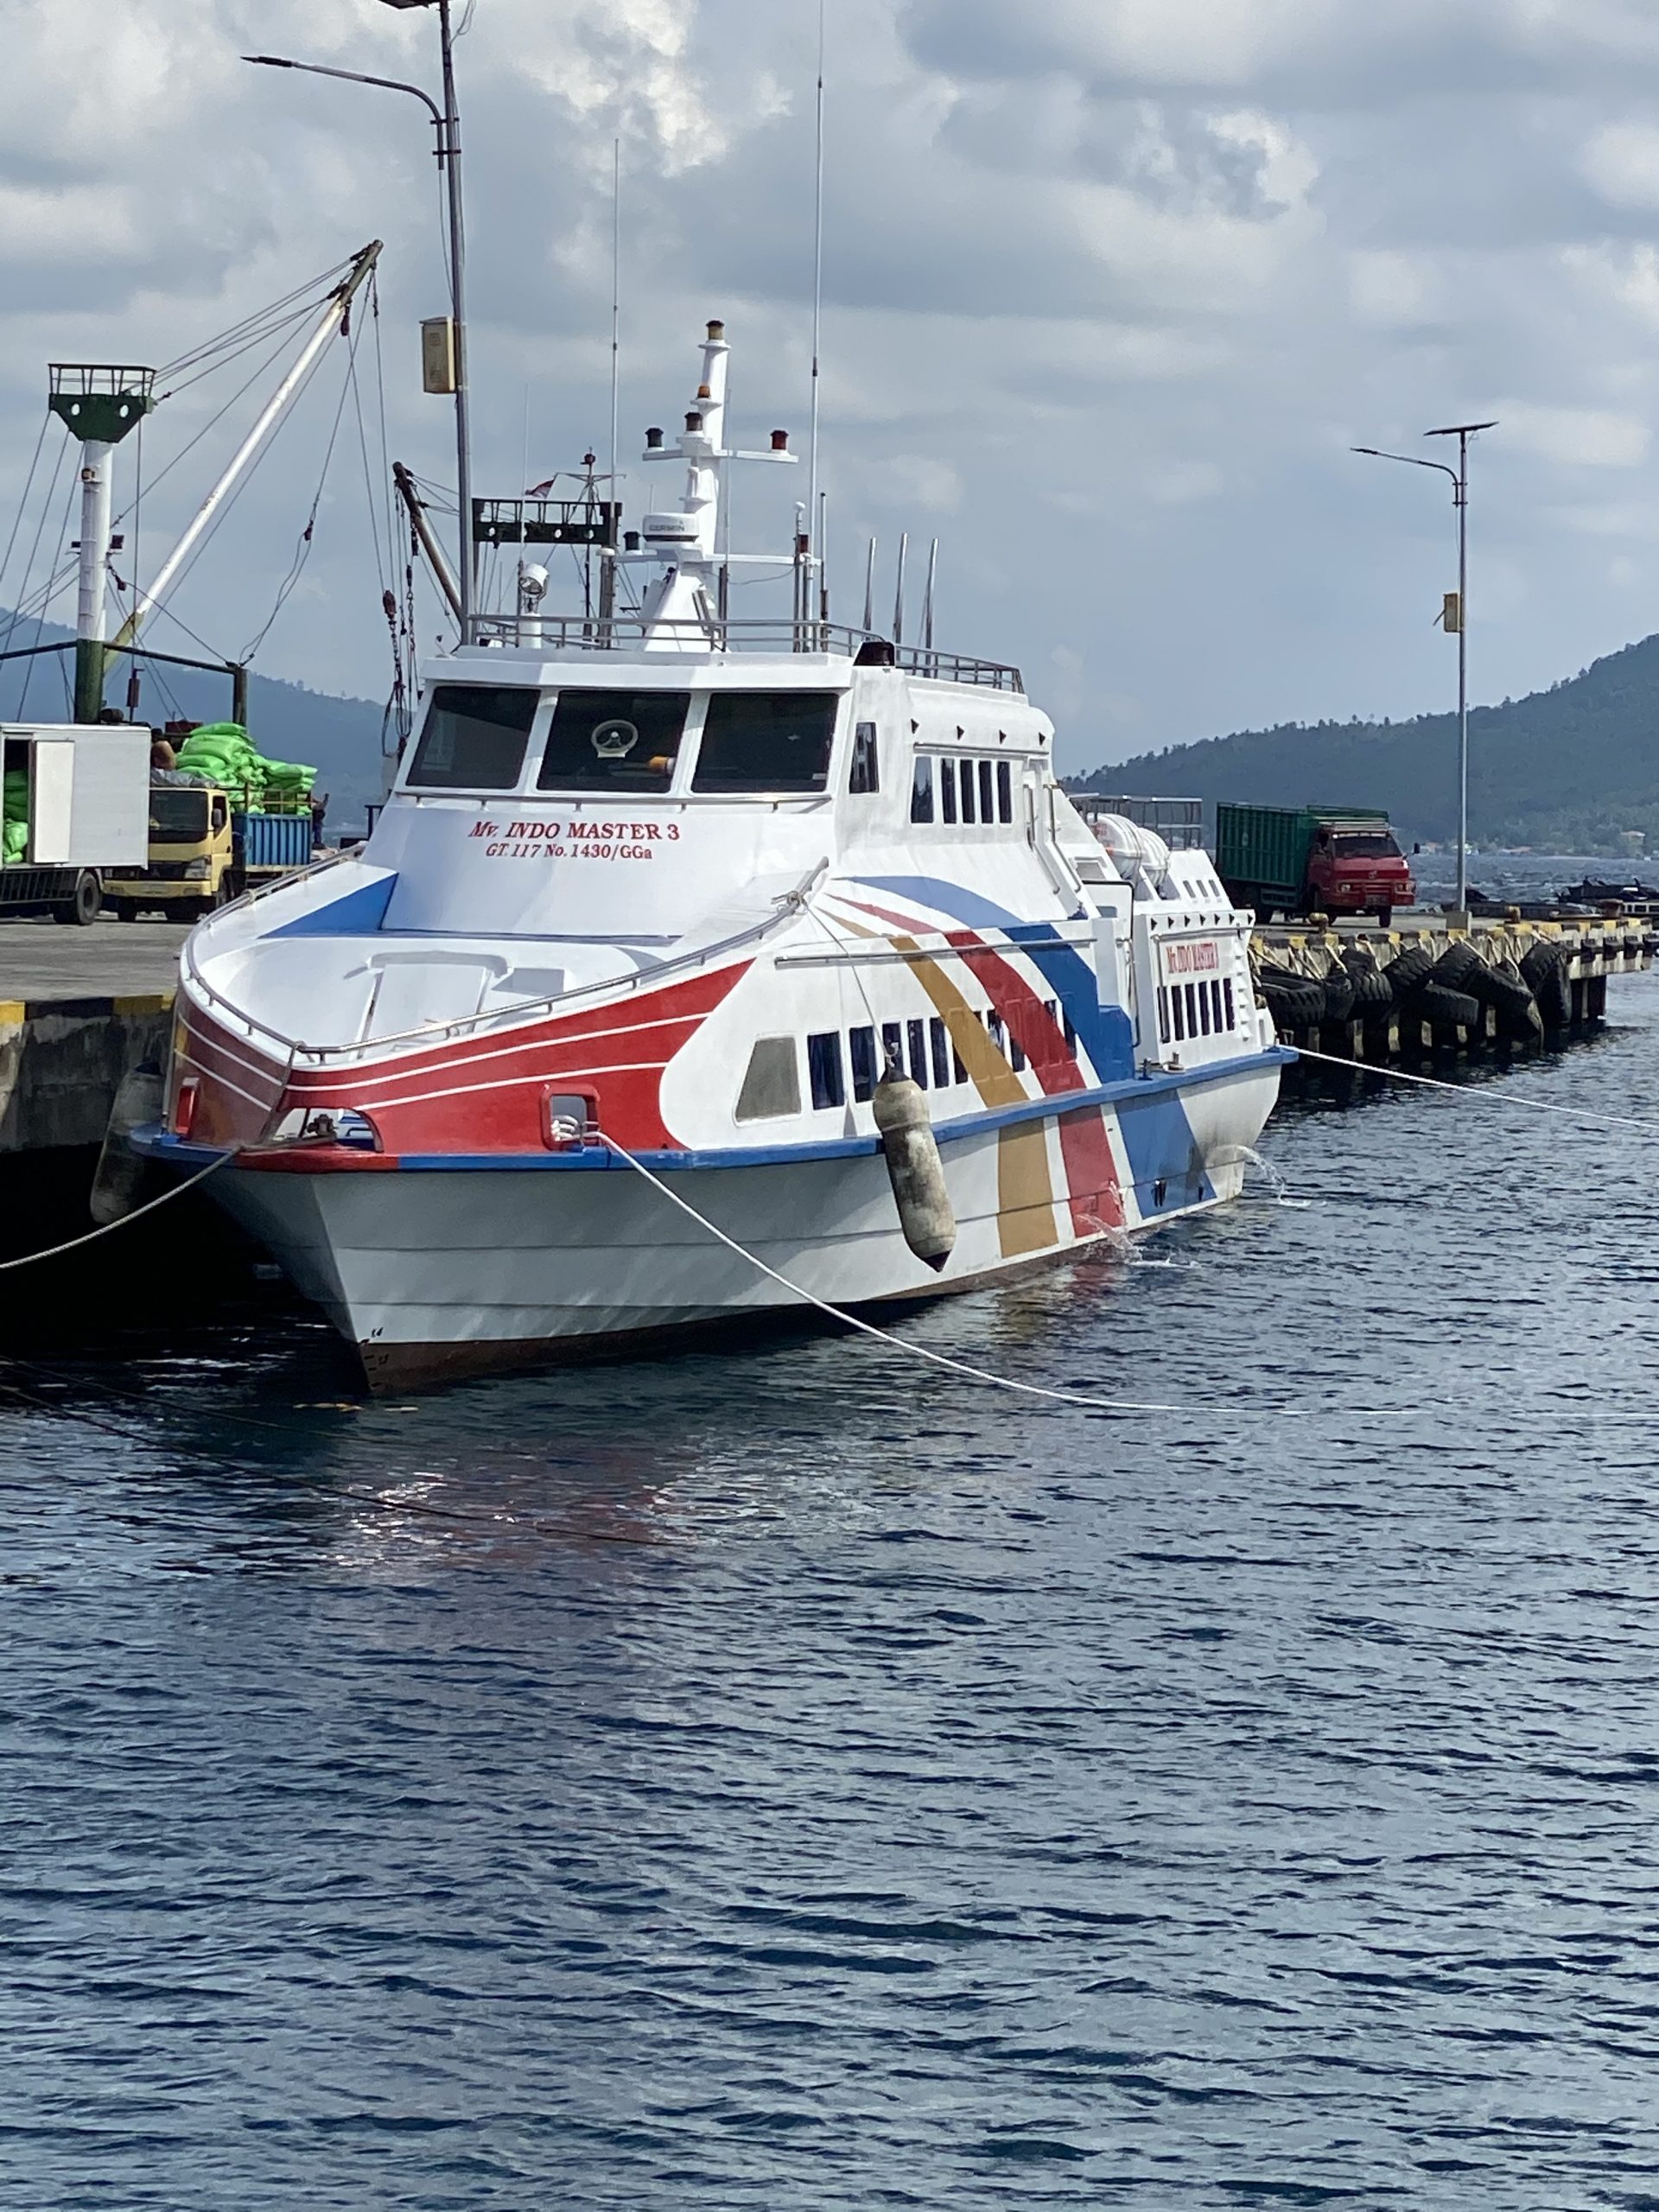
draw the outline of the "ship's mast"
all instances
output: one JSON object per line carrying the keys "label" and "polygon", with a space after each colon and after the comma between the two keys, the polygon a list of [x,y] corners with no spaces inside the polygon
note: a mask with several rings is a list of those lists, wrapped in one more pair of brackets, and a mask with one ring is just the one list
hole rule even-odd
{"label": "ship's mast", "polygon": [[650,463],[679,460],[686,463],[686,485],[678,509],[647,512],[642,521],[643,550],[621,555],[622,560],[660,563],[664,573],[647,590],[642,609],[646,650],[683,650],[688,644],[718,643],[722,626],[718,609],[718,571],[723,562],[773,563],[783,556],[720,554],[719,524],[723,464],[735,460],[795,464],[786,431],[774,429],[767,452],[747,452],[727,448],[723,442],[729,354],[723,323],[715,319],[708,323],[700,384],[675,446],[665,446],[661,428],[648,429],[643,459]]}

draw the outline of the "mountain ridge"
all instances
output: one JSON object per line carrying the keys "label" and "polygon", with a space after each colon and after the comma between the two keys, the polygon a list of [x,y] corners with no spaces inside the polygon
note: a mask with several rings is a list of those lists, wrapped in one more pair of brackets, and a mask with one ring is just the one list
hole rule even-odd
{"label": "mountain ridge", "polygon": [[[1635,830],[1659,847],[1659,633],[1622,648],[1541,691],[1471,709],[1470,718],[1470,830],[1474,842],[1577,852],[1629,850],[1624,833]],[[1443,840],[1457,834],[1457,728],[1455,714],[1436,714],[1402,721],[1287,723],[1147,752],[1073,780],[1080,790],[1154,795],[1291,805],[1327,803],[1386,808],[1397,830],[1413,839]]]}

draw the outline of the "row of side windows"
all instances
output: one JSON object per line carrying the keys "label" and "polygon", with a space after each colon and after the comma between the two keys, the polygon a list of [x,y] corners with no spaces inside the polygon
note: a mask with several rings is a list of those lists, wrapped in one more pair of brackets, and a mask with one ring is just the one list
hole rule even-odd
{"label": "row of side windows", "polygon": [[[935,1016],[853,1027],[843,1038],[841,1032],[817,1033],[806,1037],[807,1071],[812,1110],[844,1107],[849,1093],[855,1103],[869,1102],[890,1058],[922,1089],[942,1090],[967,1083],[969,1076],[943,1018]],[[757,1039],[735,1108],[735,1120],[744,1122],[782,1117],[801,1111],[796,1039],[786,1037]],[[1027,1055],[1000,1015],[988,1009],[975,1016],[1014,1073],[1024,1073],[1029,1064]],[[1075,1061],[1078,1049],[1076,1029],[1056,1000],[1044,1001],[1045,1012],[1063,1038],[1066,1055]]]}
{"label": "row of side windows", "polygon": [[914,765],[910,813],[912,823],[1012,823],[1014,817],[1012,763],[1007,759],[976,759],[918,755]]}
{"label": "row of side windows", "polygon": [[1231,979],[1211,979],[1158,987],[1157,996],[1159,1034],[1161,1043],[1178,1042],[1217,1033],[1224,1034],[1235,1029],[1236,1014],[1234,988]]}

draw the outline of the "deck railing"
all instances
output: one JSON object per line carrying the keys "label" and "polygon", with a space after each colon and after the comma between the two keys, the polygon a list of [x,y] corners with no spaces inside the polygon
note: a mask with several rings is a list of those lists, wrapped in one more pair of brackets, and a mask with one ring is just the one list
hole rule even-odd
{"label": "deck railing", "polygon": [[648,623],[639,616],[613,616],[505,613],[474,615],[467,633],[472,645],[552,654],[644,651],[694,653],[785,653],[847,658],[872,664],[891,664],[921,677],[1022,694],[1025,687],[1018,667],[923,646],[893,644],[877,633],[849,626],[816,620],[755,620]]}

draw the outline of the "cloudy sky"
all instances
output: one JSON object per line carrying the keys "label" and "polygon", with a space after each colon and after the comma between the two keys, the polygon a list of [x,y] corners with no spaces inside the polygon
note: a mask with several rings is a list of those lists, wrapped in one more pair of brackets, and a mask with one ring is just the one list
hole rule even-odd
{"label": "cloudy sky", "polygon": [[[1412,713],[1448,700],[1455,647],[1431,626],[1453,570],[1450,486],[1428,474],[1351,457],[1356,442],[1415,449],[1433,423],[1499,416],[1476,453],[1471,653],[1477,696],[1519,695],[1658,626],[1659,6],[1634,0],[830,0],[823,449],[836,612],[856,614],[871,531],[887,579],[898,531],[941,539],[940,642],[1017,661],[1060,724],[1066,766],[1275,719]],[[0,545],[35,448],[48,359],[171,360],[378,235],[386,241],[379,317],[392,451],[435,480],[454,480],[446,404],[419,392],[416,321],[444,303],[429,129],[412,101],[243,65],[252,49],[434,81],[432,18],[359,0],[0,0]],[[474,0],[458,56],[466,117],[478,489],[512,493],[608,442],[611,174],[620,138],[623,210],[622,421],[630,500],[645,495],[639,432],[687,404],[702,319],[726,317],[744,442],[785,425],[805,442],[817,0]],[[353,410],[348,400],[310,560],[257,663],[320,688],[383,695],[387,653]],[[218,650],[237,652],[264,624],[309,505],[343,387],[344,349],[331,356],[174,607]],[[258,384],[146,501],[138,566],[146,575],[265,387]],[[147,429],[152,477],[242,381],[235,372],[178,393]],[[784,543],[799,483],[773,471],[739,485],[739,540]],[[24,515],[56,539],[67,474]],[[359,382],[372,401],[372,336],[364,336]],[[154,643],[192,649],[164,620]]]}

